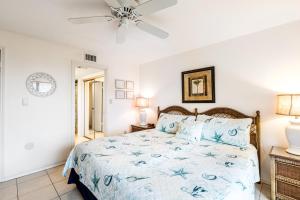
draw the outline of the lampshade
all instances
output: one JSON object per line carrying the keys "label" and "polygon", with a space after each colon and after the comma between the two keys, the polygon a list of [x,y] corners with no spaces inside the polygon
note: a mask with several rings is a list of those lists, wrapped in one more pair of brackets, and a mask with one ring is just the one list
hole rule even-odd
{"label": "lampshade", "polygon": [[141,97],[137,97],[136,100],[136,107],[145,108],[149,107],[149,99],[147,98]]}
{"label": "lampshade", "polygon": [[277,98],[277,114],[291,116],[300,116],[300,94],[284,94],[282,95],[278,95]]}

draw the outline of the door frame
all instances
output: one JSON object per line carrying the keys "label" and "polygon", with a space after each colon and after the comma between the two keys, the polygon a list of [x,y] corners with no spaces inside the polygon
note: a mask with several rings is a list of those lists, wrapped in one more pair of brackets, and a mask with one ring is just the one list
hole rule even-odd
{"label": "door frame", "polygon": [[[104,113],[103,108],[104,110],[104,89],[105,75],[100,75],[102,76],[96,76],[92,78],[84,79],[83,78],[84,88],[84,106],[84,130],[86,131],[86,113],[86,92],[85,83],[88,82],[90,83],[91,82],[95,84],[97,82],[101,82],[102,84],[102,96],[101,113],[101,131],[103,134],[104,130]],[[93,125],[94,127],[94,138],[92,139],[96,139],[95,134],[95,121]],[[95,80],[99,78],[104,78],[104,81],[97,81]],[[84,131],[84,137],[90,139],[92,138],[87,137]],[[93,119],[95,120],[95,113]],[[94,92],[95,94],[95,90],[94,88]]]}
{"label": "door frame", "polygon": [[105,71],[104,72],[103,100],[103,130],[105,136],[107,124],[106,122],[107,116],[107,110],[106,110],[108,106],[107,95],[107,85],[108,87],[107,80],[107,67],[104,65],[97,64],[85,62],[78,61],[76,60],[72,60],[71,63],[71,110],[71,123],[72,127],[71,130],[72,146],[74,146],[75,132],[75,71],[76,67],[81,66],[83,66],[89,68],[95,68],[101,70]]}
{"label": "door frame", "polygon": [[0,47],[0,182],[4,180],[4,158],[5,160],[4,154],[5,147],[4,149],[4,82],[5,71],[4,68],[4,51],[5,51],[3,47]]}

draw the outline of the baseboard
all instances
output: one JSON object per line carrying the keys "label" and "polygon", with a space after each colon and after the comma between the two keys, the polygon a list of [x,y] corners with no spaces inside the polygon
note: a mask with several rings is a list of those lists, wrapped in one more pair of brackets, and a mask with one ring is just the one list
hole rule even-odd
{"label": "baseboard", "polygon": [[0,183],[3,182],[8,181],[13,179],[22,177],[28,175],[38,172],[46,170],[52,168],[65,164],[65,161],[61,161],[63,162],[59,162],[55,164],[50,165],[46,167],[41,168],[30,171],[25,172],[20,174],[8,177],[0,178]]}

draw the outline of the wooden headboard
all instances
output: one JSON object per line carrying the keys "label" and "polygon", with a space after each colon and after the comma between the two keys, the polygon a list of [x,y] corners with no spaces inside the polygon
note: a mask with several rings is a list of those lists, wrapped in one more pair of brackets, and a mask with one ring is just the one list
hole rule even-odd
{"label": "wooden headboard", "polygon": [[256,147],[258,154],[259,162],[260,160],[260,111],[256,111],[256,114],[253,116],[249,116],[242,113],[233,109],[229,108],[220,107],[211,109],[204,112],[198,112],[197,108],[195,108],[193,112],[190,111],[182,107],[178,106],[171,106],[161,110],[159,106],[158,109],[158,117],[159,117],[161,113],[175,114],[186,115],[194,115],[196,116],[200,114],[203,114],[211,116],[226,118],[238,119],[245,118],[252,118],[252,125],[250,131],[250,143]]}

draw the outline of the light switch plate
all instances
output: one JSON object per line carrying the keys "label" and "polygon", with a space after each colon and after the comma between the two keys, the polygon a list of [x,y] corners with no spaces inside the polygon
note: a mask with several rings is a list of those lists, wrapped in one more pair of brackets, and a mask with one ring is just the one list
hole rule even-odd
{"label": "light switch plate", "polygon": [[24,106],[28,106],[29,105],[29,101],[28,97],[23,97],[22,100],[22,105]]}

